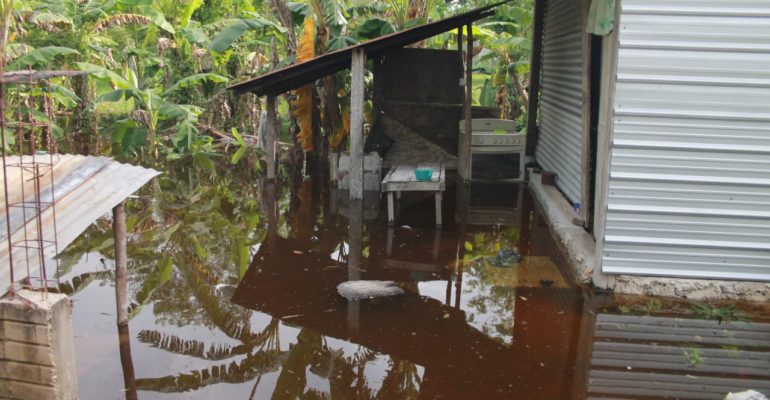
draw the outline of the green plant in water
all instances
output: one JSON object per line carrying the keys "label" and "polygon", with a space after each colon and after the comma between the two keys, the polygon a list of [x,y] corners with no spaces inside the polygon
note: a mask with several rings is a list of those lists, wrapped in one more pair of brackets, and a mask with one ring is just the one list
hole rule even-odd
{"label": "green plant in water", "polygon": [[698,348],[692,347],[687,348],[682,350],[686,360],[691,367],[697,367],[704,361],[700,353]]}
{"label": "green plant in water", "polygon": [[739,320],[743,318],[743,316],[739,311],[735,309],[735,305],[730,304],[723,306],[716,306],[706,303],[696,303],[691,307],[693,312],[698,316],[705,319],[714,320],[721,322],[727,322],[735,320]]}
{"label": "green plant in water", "polygon": [[641,311],[648,315],[655,313],[661,310],[662,304],[659,300],[655,299],[650,299],[652,300],[648,300],[641,308]]}

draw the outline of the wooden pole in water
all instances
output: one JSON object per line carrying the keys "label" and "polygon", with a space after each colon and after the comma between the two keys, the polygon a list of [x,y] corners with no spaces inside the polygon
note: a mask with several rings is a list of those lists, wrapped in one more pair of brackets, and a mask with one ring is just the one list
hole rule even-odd
{"label": "wooden pole in water", "polygon": [[350,179],[350,199],[363,199],[363,133],[364,109],[363,105],[364,101],[364,68],[366,60],[366,52],[362,49],[353,50],[351,64],[351,103],[350,144],[351,166],[349,175]]}
{"label": "wooden pole in water", "polygon": [[471,157],[472,117],[472,109],[471,105],[472,99],[472,70],[473,48],[473,41],[472,24],[466,24],[467,37],[466,60],[465,82],[466,94],[464,102],[465,136],[463,137],[464,141],[462,149],[464,155],[460,159],[464,161],[461,171],[461,174],[464,179],[469,181],[471,177]]}
{"label": "wooden pole in water", "polygon": [[531,58],[531,71],[529,93],[529,100],[527,120],[526,141],[526,155],[534,155],[538,139],[538,131],[537,120],[540,85],[540,77],[542,61],[542,50],[543,30],[545,11],[547,0],[536,0],[533,21],[532,47]]}
{"label": "wooden pole in water", "polygon": [[276,100],[274,95],[268,95],[266,108],[267,110],[267,126],[265,131],[267,136],[266,145],[267,176],[268,180],[274,180],[276,176],[276,155],[275,146],[277,135],[276,128],[277,130]]}
{"label": "wooden pole in water", "polygon": [[113,227],[114,239],[115,261],[115,282],[117,317],[117,325],[124,325],[128,323],[127,292],[127,248],[126,225],[124,202],[122,202],[113,208]]}

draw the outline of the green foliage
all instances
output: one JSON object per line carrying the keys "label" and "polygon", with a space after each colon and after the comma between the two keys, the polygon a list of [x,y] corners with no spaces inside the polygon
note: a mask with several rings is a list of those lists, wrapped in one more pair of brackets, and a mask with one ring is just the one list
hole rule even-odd
{"label": "green foliage", "polygon": [[71,48],[55,46],[48,46],[35,49],[18,58],[9,64],[8,67],[10,70],[23,69],[30,67],[34,68],[43,65],[50,63],[56,58],[62,56],[81,54],[76,50]]}
{"label": "green foliage", "polygon": [[692,367],[698,367],[703,361],[703,359],[698,348],[692,347],[688,347],[690,348],[682,349],[684,356],[688,364]]}
{"label": "green foliage", "polygon": [[395,32],[395,27],[389,22],[379,18],[372,18],[367,20],[363,23],[355,30],[354,35],[359,41],[373,38]]}
{"label": "green foliage", "polygon": [[[4,47],[8,70],[37,69],[75,69],[88,72],[88,77],[53,79],[50,93],[58,118],[52,122],[60,136],[64,133],[91,141],[106,134],[116,154],[145,154],[147,150],[177,159],[213,154],[217,149],[211,138],[199,131],[202,123],[215,129],[205,132],[228,132],[236,144],[230,162],[237,163],[247,154],[243,132],[254,131],[252,120],[259,112],[258,103],[242,104],[242,98],[220,91],[227,82],[240,81],[295,62],[299,33],[306,18],[311,17],[317,25],[315,54],[337,50],[403,29],[456,14],[488,2],[481,0],[458,2],[391,0],[379,2],[324,0],[297,1],[207,0],[15,0],[0,0],[1,11],[11,30]],[[496,14],[475,24],[474,35],[490,52],[481,52],[475,65],[474,81],[479,83],[474,95],[482,105],[508,109],[507,116],[521,118],[523,108],[514,84],[528,81],[532,10],[532,0],[516,0],[497,9]],[[435,48],[457,48],[455,32],[447,32],[417,45]],[[349,82],[336,76],[333,83],[318,82],[325,91],[349,92]],[[321,111],[319,121],[343,120],[329,115],[331,107],[319,107],[316,96],[310,109]],[[338,128],[322,125],[318,134],[330,135]],[[294,121],[282,119],[281,123],[288,132]],[[18,108],[19,98],[8,109]],[[34,99],[42,93],[28,93]]]}
{"label": "green foliage", "polygon": [[722,306],[716,306],[706,303],[696,303],[692,305],[692,311],[698,316],[705,319],[716,320],[720,322],[728,322],[743,319],[743,314],[737,310],[734,304],[729,304]]}
{"label": "green foliage", "polygon": [[285,32],[285,28],[280,27],[276,24],[259,16],[248,19],[239,19],[212,38],[208,48],[212,51],[223,52],[226,50],[246,32],[252,30],[257,31],[265,35],[276,35]]}

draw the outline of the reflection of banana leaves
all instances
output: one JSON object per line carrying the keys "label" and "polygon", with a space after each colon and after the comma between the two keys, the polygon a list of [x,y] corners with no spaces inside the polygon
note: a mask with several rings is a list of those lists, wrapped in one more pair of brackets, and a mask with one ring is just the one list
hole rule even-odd
{"label": "reflection of banana leaves", "polygon": [[149,273],[143,280],[141,288],[134,297],[135,300],[128,306],[129,319],[136,315],[144,304],[148,301],[156,290],[171,279],[171,275],[173,271],[173,259],[165,255],[157,264],[154,270]]}
{"label": "reflection of banana leaves", "polygon": [[197,340],[182,339],[175,335],[170,335],[154,330],[144,330],[139,332],[137,336],[140,342],[146,343],[153,347],[172,353],[190,356],[208,360],[214,360],[218,361],[230,358],[234,356],[245,354],[251,349],[247,346],[243,344],[235,346],[211,344],[207,347],[205,343]]}
{"label": "reflection of banana leaves", "polygon": [[264,374],[277,371],[288,353],[275,350],[261,351],[247,357],[239,363],[233,362],[215,366],[206,369],[193,371],[176,375],[170,375],[159,378],[142,378],[136,380],[136,389],[166,393],[179,393],[197,390],[203,387],[220,383],[242,383],[250,381]]}
{"label": "reflection of banana leaves", "polygon": [[418,397],[421,380],[415,364],[407,361],[391,358],[390,367],[376,396],[377,399],[417,399]]}
{"label": "reflection of banana leaves", "polygon": [[111,279],[113,275],[112,271],[102,270],[103,271],[88,272],[75,276],[68,281],[58,284],[58,292],[71,296],[79,292],[88,286],[92,282],[97,279],[104,280]]}
{"label": "reflection of banana leaves", "polygon": [[178,269],[182,274],[187,284],[192,290],[196,298],[211,321],[216,326],[227,336],[245,343],[252,343],[257,338],[251,333],[248,315],[249,311],[234,306],[226,307],[222,304],[224,299],[217,296],[214,287],[217,278],[198,262],[187,257],[184,263],[180,263]]}

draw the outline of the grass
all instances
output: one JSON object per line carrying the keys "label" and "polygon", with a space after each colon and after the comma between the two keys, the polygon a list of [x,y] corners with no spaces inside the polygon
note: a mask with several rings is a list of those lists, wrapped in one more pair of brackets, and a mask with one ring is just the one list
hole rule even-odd
{"label": "grass", "polygon": [[743,319],[744,317],[742,313],[736,309],[735,305],[730,304],[722,306],[716,306],[706,303],[695,303],[691,308],[694,314],[702,318],[712,320],[716,320],[720,322],[729,322]]}

